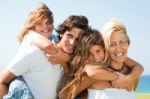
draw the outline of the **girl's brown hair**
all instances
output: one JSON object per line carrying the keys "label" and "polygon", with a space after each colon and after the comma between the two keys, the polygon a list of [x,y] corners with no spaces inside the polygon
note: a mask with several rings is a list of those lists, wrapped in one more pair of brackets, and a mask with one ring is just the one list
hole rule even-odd
{"label": "girl's brown hair", "polygon": [[[60,99],[64,99],[64,98],[61,97],[64,97],[63,95],[70,94],[71,94],[71,99],[73,99],[75,96],[76,89],[79,85],[81,81],[84,74],[85,74],[84,69],[85,66],[87,61],[86,61],[89,54],[89,48],[93,45],[99,45],[103,47],[104,48],[105,48],[104,43],[104,42],[100,33],[96,30],[92,29],[87,29],[89,30],[86,30],[84,34],[79,38],[79,41],[76,49],[73,55],[73,57],[71,61],[69,67],[70,65],[70,69],[69,72],[66,73],[67,79],[67,81],[64,88],[61,90],[60,95]],[[105,65],[109,64],[108,59],[107,61],[107,56],[105,56],[105,60],[104,58],[103,62]],[[77,80],[72,84],[70,86],[70,83],[73,80]],[[87,95],[85,91],[85,94],[84,91],[82,95]],[[64,96],[66,97],[65,99],[70,99],[68,98],[67,97],[67,96]],[[107,55],[106,53],[105,51],[105,55]]]}

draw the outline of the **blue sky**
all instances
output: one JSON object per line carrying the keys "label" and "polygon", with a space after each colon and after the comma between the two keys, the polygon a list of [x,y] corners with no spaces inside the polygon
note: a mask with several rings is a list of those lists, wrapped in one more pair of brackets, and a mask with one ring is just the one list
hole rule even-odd
{"label": "blue sky", "polygon": [[90,25],[95,28],[99,30],[100,30],[103,25],[111,18],[116,18],[123,22],[126,26],[131,40],[131,43],[128,56],[134,59],[140,63],[144,66],[145,70],[143,74],[149,74],[150,76],[150,68],[149,63],[150,59],[150,55],[148,51],[150,51],[150,47],[148,43],[150,43],[150,28],[149,30],[150,22],[150,6],[149,8],[150,1],[148,0],[117,0],[119,1],[113,0],[62,0],[64,1],[58,0],[6,0],[2,0],[0,4],[0,13],[1,11],[0,20],[0,28],[1,26],[0,32],[1,36],[0,37],[0,43],[1,47],[0,52],[0,74],[4,68],[7,67],[8,63],[12,60],[14,56],[17,52],[19,45],[18,40],[17,42],[16,36],[19,32],[24,24],[31,9],[36,7],[42,2],[43,2],[48,5],[51,10],[53,11],[54,15],[54,23],[55,27],[60,23],[67,17],[74,14],[81,15],[86,15],[89,20]]}

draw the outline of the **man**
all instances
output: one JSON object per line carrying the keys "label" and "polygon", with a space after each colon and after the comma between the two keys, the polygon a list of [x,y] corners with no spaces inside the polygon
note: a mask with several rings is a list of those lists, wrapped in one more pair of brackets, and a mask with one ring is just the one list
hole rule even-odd
{"label": "man", "polygon": [[[12,80],[18,76],[22,76],[25,80],[26,83],[30,89],[35,99],[54,99],[56,96],[56,90],[57,84],[59,80],[59,76],[61,75],[60,63],[55,65],[48,61],[46,54],[41,50],[38,47],[34,46],[31,45],[28,49],[25,54],[22,54],[20,59],[16,61],[10,66],[4,72],[0,77],[0,99],[4,96],[3,95],[7,92],[7,86]],[[76,46],[79,37],[86,28],[88,28],[88,21],[86,17],[82,16],[77,16],[71,15],[73,16],[69,16],[63,23],[59,25],[57,30],[60,40],[60,41],[57,45],[59,49],[60,49],[65,53],[70,55],[73,53],[74,49]],[[50,60],[55,62],[52,63],[57,63],[56,60],[57,59],[50,59]],[[26,67],[21,68],[25,63]],[[20,73],[20,69],[24,71]],[[19,75],[14,75],[17,74]]]}

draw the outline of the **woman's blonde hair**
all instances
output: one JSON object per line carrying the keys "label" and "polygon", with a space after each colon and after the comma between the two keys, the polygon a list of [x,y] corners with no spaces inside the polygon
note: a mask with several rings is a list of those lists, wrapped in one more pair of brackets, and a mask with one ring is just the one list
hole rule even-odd
{"label": "woman's blonde hair", "polygon": [[37,24],[40,24],[44,22],[50,22],[48,23],[53,24],[53,14],[50,10],[45,4],[41,4],[41,5],[31,11],[25,24],[23,28],[19,34],[18,33],[17,37],[19,41],[19,42],[23,42],[22,41],[24,37],[28,32],[29,30],[33,30]]}
{"label": "woman's blonde hair", "polygon": [[117,31],[122,31],[124,33],[128,40],[128,44],[130,44],[130,40],[128,35],[127,32],[126,28],[123,23],[122,24],[119,20],[112,18],[110,21],[105,24],[101,31],[103,39],[104,39],[105,46],[108,51],[110,43],[110,38],[113,33]]}

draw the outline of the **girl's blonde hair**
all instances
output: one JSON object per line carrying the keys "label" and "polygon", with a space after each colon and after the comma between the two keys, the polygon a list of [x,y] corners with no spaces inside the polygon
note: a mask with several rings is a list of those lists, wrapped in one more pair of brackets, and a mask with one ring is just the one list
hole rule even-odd
{"label": "girl's blonde hair", "polygon": [[24,37],[28,32],[30,30],[34,30],[35,26],[38,24],[40,24],[44,22],[50,22],[48,23],[53,24],[53,15],[49,8],[44,4],[41,4],[41,5],[31,11],[28,17],[28,19],[25,24],[23,28],[19,34],[17,36],[19,42],[23,42],[22,41]]}
{"label": "girl's blonde hair", "polygon": [[128,44],[130,44],[130,40],[128,35],[127,32],[126,28],[123,23],[122,23],[118,20],[114,18],[112,18],[109,22],[105,24],[101,31],[103,39],[104,39],[105,46],[108,51],[110,43],[110,38],[113,33],[117,31],[122,31],[124,33],[128,40]]}

